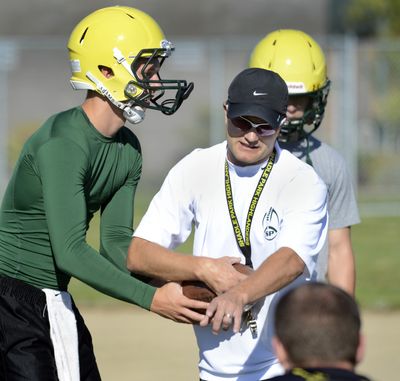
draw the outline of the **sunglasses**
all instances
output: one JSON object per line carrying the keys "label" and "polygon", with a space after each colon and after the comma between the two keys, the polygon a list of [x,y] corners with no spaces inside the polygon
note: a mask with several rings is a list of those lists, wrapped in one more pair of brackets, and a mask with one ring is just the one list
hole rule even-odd
{"label": "sunglasses", "polygon": [[264,137],[268,136],[272,136],[277,131],[270,124],[266,123],[262,123],[256,124],[242,116],[240,116],[230,119],[230,120],[234,126],[238,128],[243,132],[247,132],[251,130],[253,128],[255,128],[258,135]]}

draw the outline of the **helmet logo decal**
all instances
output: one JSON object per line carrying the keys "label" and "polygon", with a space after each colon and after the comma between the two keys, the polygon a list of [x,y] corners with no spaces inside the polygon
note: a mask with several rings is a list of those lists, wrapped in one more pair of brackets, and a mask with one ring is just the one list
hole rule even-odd
{"label": "helmet logo decal", "polygon": [[269,211],[264,215],[262,223],[264,234],[264,238],[269,241],[271,241],[277,237],[279,229],[279,217],[276,211],[273,207],[270,207]]}
{"label": "helmet logo decal", "polygon": [[302,82],[286,82],[289,92],[289,94],[293,94],[298,93],[300,94],[308,92],[304,83]]}

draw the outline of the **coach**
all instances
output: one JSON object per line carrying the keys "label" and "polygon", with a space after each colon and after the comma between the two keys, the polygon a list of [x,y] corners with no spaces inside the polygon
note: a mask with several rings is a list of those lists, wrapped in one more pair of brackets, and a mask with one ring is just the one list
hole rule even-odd
{"label": "coach", "polygon": [[171,251],[187,239],[194,224],[195,230],[193,254],[197,257],[217,258],[228,255],[239,257],[241,262],[255,269],[253,273],[227,291],[209,283],[220,295],[211,302],[202,323],[194,326],[200,355],[199,367],[201,380],[236,380],[245,381],[264,380],[283,371],[271,347],[271,329],[270,308],[281,290],[295,282],[302,282],[311,277],[314,271],[317,254],[325,240],[327,228],[327,189],[311,167],[279,147],[276,140],[285,117],[288,98],[287,85],[277,73],[263,69],[246,69],[238,74],[231,83],[224,109],[228,140],[207,149],[196,149],[172,168],[136,231],[128,255],[128,268],[154,277],[169,273],[169,280],[180,281],[186,279],[191,261]]}

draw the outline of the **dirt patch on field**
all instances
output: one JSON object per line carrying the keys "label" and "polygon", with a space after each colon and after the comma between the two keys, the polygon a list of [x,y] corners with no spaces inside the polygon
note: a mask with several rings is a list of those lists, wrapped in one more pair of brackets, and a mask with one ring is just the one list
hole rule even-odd
{"label": "dirt patch on field", "polygon": [[[198,352],[191,326],[171,322],[156,315],[134,307],[111,307],[81,308],[81,312],[92,334],[98,363],[104,381],[152,381],[156,380],[171,381],[187,381],[198,380],[197,367]],[[381,313],[368,311],[363,313],[364,332],[367,340],[367,349],[366,356],[363,362],[358,368],[359,372],[369,376],[375,381],[396,380],[400,372],[400,363],[397,358],[400,351],[400,312],[391,312]]]}

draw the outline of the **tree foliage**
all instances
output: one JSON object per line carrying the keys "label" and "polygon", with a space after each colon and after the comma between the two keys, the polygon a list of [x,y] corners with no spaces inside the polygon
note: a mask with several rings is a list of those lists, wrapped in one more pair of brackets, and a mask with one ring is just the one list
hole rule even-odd
{"label": "tree foliage", "polygon": [[400,0],[350,0],[348,4],[345,19],[345,23],[348,30],[365,37],[376,36],[400,36],[400,24],[398,21],[400,17]]}

